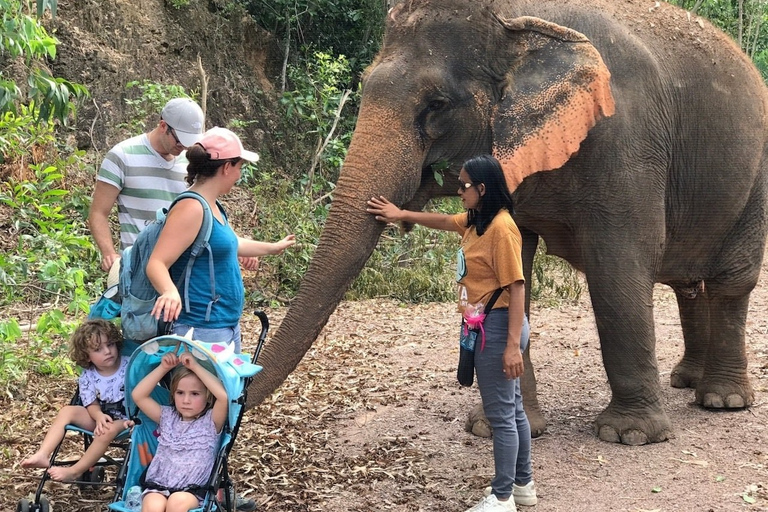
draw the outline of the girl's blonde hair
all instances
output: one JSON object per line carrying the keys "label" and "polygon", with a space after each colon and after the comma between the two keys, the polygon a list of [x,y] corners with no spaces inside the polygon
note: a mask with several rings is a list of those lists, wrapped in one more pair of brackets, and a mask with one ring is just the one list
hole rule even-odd
{"label": "girl's blonde hair", "polygon": [[80,324],[73,334],[70,340],[69,353],[69,357],[78,365],[83,368],[87,368],[91,366],[89,351],[97,348],[101,342],[100,338],[103,334],[109,342],[114,342],[117,346],[118,352],[122,349],[123,341],[122,334],[115,324],[103,319],[89,319]]}
{"label": "girl's blonde hair", "polygon": [[[179,384],[180,380],[187,376],[192,375],[200,380],[198,376],[193,371],[188,368],[183,366],[179,366],[173,371],[170,384],[170,406],[178,413],[176,410],[174,396]],[[215,401],[215,397],[207,387],[203,384],[206,395],[206,406],[199,416],[203,416],[213,405]]]}

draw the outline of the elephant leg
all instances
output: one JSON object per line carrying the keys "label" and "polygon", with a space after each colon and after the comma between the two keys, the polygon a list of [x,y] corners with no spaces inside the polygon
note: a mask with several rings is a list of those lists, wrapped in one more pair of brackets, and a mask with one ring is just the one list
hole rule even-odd
{"label": "elephant leg", "polygon": [[533,365],[530,359],[530,343],[523,354],[524,364],[524,372],[521,378],[521,390],[523,397],[523,406],[529,421],[531,432],[531,437],[534,438],[541,436],[544,432],[546,427],[546,421],[541,411],[537,394],[537,383]]}
{"label": "elephant leg", "polygon": [[[746,324],[750,294],[756,285],[760,274],[765,248],[765,235],[768,228],[768,219],[764,206],[766,202],[764,185],[755,188],[738,225],[733,228],[731,237],[722,244],[723,251],[717,258],[719,272],[712,278],[706,280],[706,293],[709,323],[709,338],[702,376],[696,385],[695,401],[706,408],[741,408],[751,405],[754,400],[754,393],[748,378],[747,368],[748,364],[745,344]],[[762,165],[768,168],[768,162]]]}
{"label": "elephant leg", "polygon": [[702,375],[696,386],[696,403],[708,408],[741,408],[751,405],[754,400],[754,393],[749,381],[747,371],[747,359],[744,339],[749,294],[738,297],[721,298],[717,295],[709,300],[710,330],[711,334]]}
{"label": "elephant leg", "polygon": [[710,333],[709,305],[705,290],[692,297],[690,293],[686,293],[674,287],[679,310],[684,343],[684,355],[671,372],[670,381],[671,386],[677,388],[695,388],[701,380],[708,352]]}
{"label": "elephant leg", "polygon": [[[523,355],[524,363],[524,372],[521,378],[521,390],[523,398],[523,406],[529,421],[531,432],[531,437],[536,438],[544,433],[546,426],[546,421],[543,415],[538,401],[537,390],[537,385],[534,367],[530,358],[530,351],[531,343],[529,343]],[[525,311],[532,326],[536,320],[530,318],[530,286],[532,275],[533,263],[539,240],[538,234],[520,226],[523,243],[522,256],[524,276],[526,280],[525,303]]]}
{"label": "elephant leg", "polygon": [[587,275],[601,346],[603,361],[613,396],[608,406],[597,418],[595,423],[597,436],[604,441],[635,445],[666,441],[672,436],[671,424],[663,408],[656,358],[652,300],[653,280],[650,276],[639,276],[622,267],[607,271],[594,268]]}

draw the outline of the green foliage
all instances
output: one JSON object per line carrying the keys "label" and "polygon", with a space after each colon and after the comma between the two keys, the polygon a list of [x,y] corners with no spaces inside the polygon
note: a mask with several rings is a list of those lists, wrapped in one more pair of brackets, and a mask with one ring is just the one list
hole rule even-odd
{"label": "green foliage", "polygon": [[768,49],[767,49],[760,52],[755,55],[754,60],[756,66],[760,72],[764,80],[768,83]]}
{"label": "green foliage", "polygon": [[54,141],[53,127],[49,124],[37,124],[33,122],[35,115],[27,105],[20,105],[17,112],[6,111],[0,118],[0,164],[23,160],[33,153],[33,148],[51,146]]}
{"label": "green foliage", "polygon": [[448,302],[456,300],[455,261],[460,239],[455,233],[437,231],[417,226],[409,233],[401,235],[397,227],[392,226],[387,228],[374,252],[360,274],[355,280],[346,296],[347,300],[355,300],[378,297],[391,297],[404,302]]}
{"label": "green foliage", "polygon": [[30,89],[29,95],[31,99],[30,104],[37,113],[36,120],[50,121],[53,117],[59,120],[65,125],[69,125],[69,119],[75,115],[76,109],[73,99],[82,99],[88,95],[88,90],[82,85],[70,82],[62,78],[53,77],[45,70],[34,70],[29,76],[28,84]]}
{"label": "green foliage", "polygon": [[[280,256],[262,258],[256,288],[250,288],[250,299],[258,305],[282,306],[298,292],[300,283],[309,266],[310,261],[318,242],[330,205],[330,197],[317,200],[302,192],[293,180],[285,176],[279,176],[267,171],[256,172],[254,179],[254,185],[251,191],[258,202],[256,210],[259,214],[259,225],[250,233],[244,234],[258,240],[269,241],[279,240],[291,233],[295,234],[298,243]],[[325,184],[330,189],[332,184]]]}
{"label": "green foliage", "polygon": [[16,382],[21,381],[26,367],[22,360],[23,356],[18,349],[19,347],[17,341],[22,337],[22,331],[20,326],[18,320],[14,319],[0,321],[0,384],[5,384],[9,382]]}
{"label": "green foliage", "polygon": [[333,55],[350,55],[350,67],[357,76],[373,58],[378,50],[383,33],[386,4],[383,0],[238,0],[260,25],[282,40],[280,46],[285,47],[286,38],[290,38],[291,50],[308,46]]}
{"label": "green foliage", "polygon": [[170,3],[174,8],[179,9],[190,6],[189,5],[191,0],[169,0]]}
{"label": "green foliage", "polygon": [[183,86],[174,84],[166,85],[144,79],[140,81],[130,81],[125,85],[130,94],[132,89],[138,92],[125,100],[131,111],[129,121],[119,126],[133,133],[145,132],[147,128],[146,123],[151,116],[158,115],[169,100],[181,97],[189,97],[196,100],[196,94],[188,95]]}
{"label": "green foliage", "polygon": [[[75,112],[74,100],[80,100],[89,94],[84,86],[59,78],[54,78],[37,64],[48,59],[55,59],[58,41],[46,31],[39,20],[25,13],[26,4],[18,0],[0,0],[0,12],[2,16],[0,27],[0,53],[8,54],[12,58],[23,56],[29,70],[28,79],[29,92],[25,100],[32,105],[31,110],[36,113],[35,122],[42,121],[48,122],[54,119],[66,124]],[[15,111],[23,100],[21,91],[15,82],[3,78],[0,71],[0,113]],[[56,0],[37,0],[38,16],[48,7],[55,14]]]}
{"label": "green foliage", "polygon": [[46,9],[50,9],[52,16],[56,17],[57,5],[57,0],[36,0],[37,8],[37,17],[40,18],[42,17]]}
{"label": "green foliage", "polygon": [[768,74],[765,69],[766,61],[765,53],[768,49],[768,3],[763,0],[677,0],[672,2],[687,10],[696,9],[695,13],[708,19],[715,25],[730,35],[753,60],[763,75],[764,79],[768,80]]}
{"label": "green foliage", "polygon": [[[62,187],[62,174],[55,165],[30,165],[36,176],[32,180],[10,180],[2,184],[0,191],[0,202],[13,209],[12,229],[16,236],[16,246],[13,251],[7,251],[0,254],[0,285],[2,305],[18,301],[63,303],[70,313],[87,312],[92,287],[85,284],[93,281],[97,271],[98,254],[86,230],[84,220],[68,200],[69,192]],[[76,155],[66,162],[59,162],[61,166],[75,164]]]}
{"label": "green foliage", "polygon": [[[285,107],[286,117],[292,121],[298,139],[304,142],[304,147],[315,151],[322,151],[317,169],[322,180],[335,182],[346,155],[346,149],[350,141],[356,120],[353,115],[344,115],[343,104],[352,93],[347,88],[351,80],[351,71],[346,57],[342,55],[334,58],[329,53],[315,52],[311,60],[306,61],[302,67],[291,67],[288,74],[295,88],[282,94],[281,103]],[[306,188],[312,189],[317,183],[314,177],[315,169],[306,168],[304,176],[298,176]],[[316,154],[308,154],[307,162],[315,161]],[[317,193],[322,192],[316,185],[313,192]],[[337,112],[342,108],[341,115],[337,121]]]}
{"label": "green foliage", "polygon": [[61,341],[69,338],[74,330],[74,323],[66,322],[64,314],[58,310],[44,312],[34,329],[34,335],[25,334],[16,318],[0,321],[0,386],[6,387],[24,381],[27,372],[31,370],[44,375],[76,375],[75,366],[66,354],[66,344]]}
{"label": "green foliage", "polygon": [[579,273],[565,261],[555,256],[546,254],[546,244],[540,239],[534,259],[532,278],[530,285],[531,293],[531,301],[542,304],[555,306],[563,302],[575,302],[580,298],[583,288]]}
{"label": "green foliage", "polygon": [[[439,231],[417,226],[410,233],[402,234],[399,226],[387,226],[376,249],[346,295],[347,300],[381,297],[391,297],[404,302],[448,302],[456,300],[455,264],[457,251],[460,245],[460,238],[456,233]],[[434,201],[428,210],[443,213],[456,213],[463,210],[457,197]]]}

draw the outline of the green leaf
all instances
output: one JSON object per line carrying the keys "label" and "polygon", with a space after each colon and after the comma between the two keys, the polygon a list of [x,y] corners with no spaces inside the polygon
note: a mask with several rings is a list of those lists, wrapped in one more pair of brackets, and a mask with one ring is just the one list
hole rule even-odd
{"label": "green leaf", "polygon": [[36,0],[37,8],[37,16],[38,18],[42,17],[46,9],[50,9],[52,16],[55,18],[57,9],[57,0]]}
{"label": "green leaf", "polygon": [[742,497],[743,501],[749,504],[753,504],[756,503],[756,498],[752,497],[752,496],[747,494],[743,494]]}
{"label": "green leaf", "polygon": [[435,180],[438,184],[438,185],[443,186],[443,182],[444,182],[442,173],[440,170],[434,169],[433,172]]}
{"label": "green leaf", "polygon": [[661,493],[662,491],[662,490],[661,486],[657,486],[653,488],[652,488],[651,492],[654,493]]}

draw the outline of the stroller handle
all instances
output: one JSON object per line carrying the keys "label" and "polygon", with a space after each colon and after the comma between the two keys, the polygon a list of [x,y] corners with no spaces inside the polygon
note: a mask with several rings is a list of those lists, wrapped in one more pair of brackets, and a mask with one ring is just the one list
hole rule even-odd
{"label": "stroller handle", "polygon": [[269,328],[269,321],[267,315],[263,311],[257,310],[253,312],[259,319],[261,323],[261,331],[258,340],[257,346],[252,357],[252,363],[256,364],[257,361],[264,344]]}

